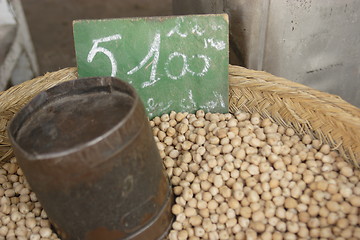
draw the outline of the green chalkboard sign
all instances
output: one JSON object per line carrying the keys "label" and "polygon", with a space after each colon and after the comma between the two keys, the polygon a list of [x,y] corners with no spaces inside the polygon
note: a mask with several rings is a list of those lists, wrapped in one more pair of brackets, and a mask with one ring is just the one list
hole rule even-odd
{"label": "green chalkboard sign", "polygon": [[198,15],[142,18],[113,19],[93,20],[82,20],[74,21],[73,26],[75,46],[79,77],[104,76],[115,76],[133,85],[142,99],[150,119],[172,110],[193,112],[199,109],[209,112],[219,112],[223,113],[228,111],[228,18],[226,14],[217,14],[213,15]]}

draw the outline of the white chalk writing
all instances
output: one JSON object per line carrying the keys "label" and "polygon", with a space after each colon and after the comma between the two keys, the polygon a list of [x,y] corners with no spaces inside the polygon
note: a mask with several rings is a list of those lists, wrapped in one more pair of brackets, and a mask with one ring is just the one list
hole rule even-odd
{"label": "white chalk writing", "polygon": [[204,61],[204,66],[201,72],[197,73],[196,73],[189,69],[189,65],[187,65],[187,70],[190,74],[194,76],[194,75],[202,77],[203,76],[208,72],[210,65],[210,58],[208,56],[200,54],[196,55],[192,55],[190,59],[200,58],[201,59]]}
{"label": "white chalk writing", "polygon": [[180,106],[183,110],[184,111],[191,111],[195,109],[196,109],[196,104],[194,100],[193,94],[191,88],[189,91],[188,99],[182,99],[180,102]]}
{"label": "white chalk writing", "polygon": [[[175,52],[170,54],[168,59],[166,63],[165,64],[165,70],[168,77],[174,80],[177,80],[184,76],[187,72],[191,74],[192,76],[196,75],[197,76],[204,76],[209,69],[210,65],[210,58],[204,55],[200,54],[191,56],[189,60],[192,60],[196,58],[202,59],[204,62],[204,66],[201,72],[196,73],[190,69],[187,56],[185,54],[177,52]],[[174,57],[181,57],[183,62],[183,66],[180,73],[177,76],[170,73],[169,66],[171,62]]]}
{"label": "white chalk writing", "polygon": [[[104,54],[109,60],[111,64],[111,76],[118,76],[140,88],[144,89],[150,87],[156,86],[156,94],[152,91],[146,92],[144,102],[144,106],[150,119],[160,113],[168,112],[179,108],[183,111],[192,112],[198,109],[202,109],[208,111],[226,107],[226,96],[221,95],[222,91],[214,87],[210,86],[211,78],[210,70],[214,72],[211,68],[217,60],[209,58],[214,52],[227,50],[227,41],[215,34],[209,35],[215,31],[223,29],[223,26],[206,26],[205,28],[196,21],[188,22],[184,23],[184,18],[180,17],[168,28],[154,31],[149,39],[143,40],[146,42],[142,47],[127,41],[132,39],[127,39],[125,35],[116,34],[96,39],[92,41],[92,45],[87,57],[87,63],[93,62],[98,53]],[[118,64],[116,58],[122,57],[122,50],[134,51],[134,57],[128,58],[129,62]],[[128,179],[127,186],[123,194],[127,194],[127,189],[132,189],[132,179]],[[188,46],[192,41],[196,42],[193,46]],[[177,87],[181,87],[181,91],[173,90]],[[173,80],[179,82],[179,84],[172,84]],[[134,60],[139,54],[140,51],[140,58]],[[108,42],[120,40],[122,41],[109,43]],[[175,87],[168,90],[168,86]],[[169,90],[169,93],[160,92]],[[109,50],[114,48],[114,53]],[[209,87],[204,85],[209,83]],[[187,81],[182,84],[181,81]]]}
{"label": "white chalk writing", "polygon": [[152,65],[151,70],[150,77],[150,81],[143,82],[142,84],[142,88],[150,86],[156,83],[156,82],[161,79],[156,77],[157,65],[159,60],[160,50],[160,39],[161,41],[160,33],[156,33],[154,39],[153,43],[151,44],[150,49],[148,53],[140,63],[135,67],[126,73],[129,75],[132,75],[140,69],[153,57],[153,61],[149,63]]}
{"label": "white chalk writing", "polygon": [[213,93],[214,97],[212,101],[208,101],[208,102],[200,106],[200,109],[202,109],[206,111],[210,111],[217,107],[220,104],[221,107],[225,107],[225,103],[222,95],[215,91],[211,92]]}
{"label": "white chalk writing", "polygon": [[[176,80],[184,76],[186,73],[188,69],[187,57],[183,54],[178,52],[175,52],[170,54],[168,60],[165,65],[165,70],[167,74],[168,77],[174,80]],[[169,71],[168,67],[171,61],[174,57],[181,57],[183,61],[183,68],[181,70],[180,74],[178,76],[172,75]]]}
{"label": "white chalk writing", "polygon": [[204,31],[197,23],[192,29],[191,31],[193,34],[197,34],[197,35],[201,36],[205,33],[205,29]]}
{"label": "white chalk writing", "polygon": [[120,34],[117,34],[110,36],[93,40],[93,45],[87,57],[87,60],[89,63],[92,62],[96,54],[100,52],[106,55],[109,59],[111,63],[112,70],[111,71],[111,75],[112,77],[116,76],[117,72],[117,63],[112,52],[107,49],[103,47],[98,47],[99,43],[109,42],[111,41],[118,40],[122,38]]}
{"label": "white chalk writing", "polygon": [[223,28],[223,26],[219,25],[211,25],[212,30],[217,31],[218,30],[222,30]]}
{"label": "white chalk writing", "polygon": [[170,109],[173,103],[173,101],[169,101],[167,105],[166,105],[162,102],[158,103],[157,104],[153,98],[149,98],[146,103],[147,106],[145,107],[148,113],[150,119],[151,118],[153,117],[153,113],[157,111],[161,112],[165,112],[165,111]]}
{"label": "white chalk writing", "polygon": [[180,27],[182,22],[184,22],[184,19],[180,17],[180,18],[177,19],[176,22],[177,23],[176,26],[169,31],[166,36],[169,37],[173,35],[174,34],[178,34],[180,37],[185,38],[187,37],[188,33],[186,32],[182,33],[181,31],[180,33]]}
{"label": "white chalk writing", "polygon": [[227,44],[223,41],[214,40],[213,38],[208,38],[210,39],[204,39],[204,48],[208,48],[208,44],[210,44],[210,47],[212,47],[218,50],[222,50],[225,49],[226,45]]}

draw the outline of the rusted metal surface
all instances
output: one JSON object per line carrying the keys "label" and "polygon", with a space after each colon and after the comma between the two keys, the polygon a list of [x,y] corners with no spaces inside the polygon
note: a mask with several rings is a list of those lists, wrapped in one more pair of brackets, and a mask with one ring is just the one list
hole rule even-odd
{"label": "rusted metal surface", "polygon": [[172,221],[171,209],[172,193],[140,99],[131,86],[124,82],[109,77],[82,79],[63,83],[37,96],[15,116],[8,129],[16,157],[30,184],[62,239],[160,239],[164,237]]}

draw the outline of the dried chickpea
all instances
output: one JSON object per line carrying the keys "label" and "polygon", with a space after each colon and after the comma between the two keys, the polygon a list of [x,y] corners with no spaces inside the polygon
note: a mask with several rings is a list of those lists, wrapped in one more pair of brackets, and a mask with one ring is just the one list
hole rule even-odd
{"label": "dried chickpea", "polygon": [[[297,136],[294,129],[273,123],[271,119],[262,119],[258,113],[215,114],[198,111],[194,114],[172,112],[153,119],[150,123],[154,137],[176,197],[171,210],[176,217],[168,236],[170,240],[181,239],[308,239],[313,238],[356,239],[360,238],[360,171],[356,170],[327,145],[309,135]],[[58,239],[51,227],[46,215],[33,192],[32,192],[14,158],[10,162],[2,163],[0,172],[0,238],[13,239]]]}

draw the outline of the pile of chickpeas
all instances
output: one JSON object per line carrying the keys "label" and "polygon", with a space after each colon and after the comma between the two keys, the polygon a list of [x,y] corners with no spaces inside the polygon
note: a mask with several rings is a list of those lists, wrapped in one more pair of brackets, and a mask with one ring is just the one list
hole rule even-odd
{"label": "pile of chickpeas", "polygon": [[36,240],[59,239],[51,228],[51,225],[45,211],[42,208],[36,197],[35,193],[31,191],[30,187],[23,174],[21,168],[19,168],[15,158],[13,158],[9,162],[1,163],[0,172],[0,239],[13,240]]}
{"label": "pile of chickpeas", "polygon": [[[154,137],[175,194],[175,204],[171,207],[175,218],[167,238],[171,240],[226,239],[328,239],[360,239],[360,172],[348,163],[326,144],[307,135],[300,137],[296,135],[293,129],[280,126],[268,119],[261,119],[259,115],[240,112],[233,114],[206,113],[200,110],[193,114],[172,112],[155,118],[150,121]],[[14,157],[10,162],[0,163],[0,239],[40,240],[59,239],[52,229],[46,214],[28,184]]]}
{"label": "pile of chickpeas", "polygon": [[155,139],[176,197],[172,210],[175,217],[168,239],[172,240],[223,239],[305,239],[313,238],[328,239],[360,239],[360,171],[355,169],[327,145],[306,135],[301,138],[297,136],[292,128],[285,128],[274,123],[269,119],[261,119],[259,115],[240,112],[233,114],[212,114],[199,111],[195,114],[179,113],[174,112],[152,119],[151,124]]}

